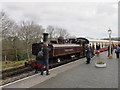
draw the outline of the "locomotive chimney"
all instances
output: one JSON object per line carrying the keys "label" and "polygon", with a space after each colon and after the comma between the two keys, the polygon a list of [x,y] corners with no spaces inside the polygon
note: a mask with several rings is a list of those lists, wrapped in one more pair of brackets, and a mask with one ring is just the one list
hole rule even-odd
{"label": "locomotive chimney", "polygon": [[48,42],[48,35],[50,34],[46,33],[43,33],[43,42]]}

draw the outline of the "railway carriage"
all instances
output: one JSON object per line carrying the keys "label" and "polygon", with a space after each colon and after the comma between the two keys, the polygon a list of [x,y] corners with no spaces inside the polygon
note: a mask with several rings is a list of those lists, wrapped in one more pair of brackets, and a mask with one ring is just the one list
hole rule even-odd
{"label": "railway carriage", "polygon": [[[100,40],[90,39],[86,38],[89,40],[89,44],[92,46],[94,46],[95,51],[96,49],[96,45],[100,45],[100,52],[102,52],[108,50],[109,42],[109,40]],[[118,41],[111,41],[113,46],[114,46],[115,49],[117,44],[118,46]],[[95,52],[96,54],[96,51]]]}

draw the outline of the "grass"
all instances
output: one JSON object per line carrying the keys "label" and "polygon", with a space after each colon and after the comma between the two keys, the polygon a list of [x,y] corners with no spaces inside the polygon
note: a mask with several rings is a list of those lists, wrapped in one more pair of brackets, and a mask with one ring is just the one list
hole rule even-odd
{"label": "grass", "polygon": [[12,67],[14,67],[24,64],[25,61],[26,63],[26,60],[23,60],[19,61],[0,61],[0,69],[4,69]]}

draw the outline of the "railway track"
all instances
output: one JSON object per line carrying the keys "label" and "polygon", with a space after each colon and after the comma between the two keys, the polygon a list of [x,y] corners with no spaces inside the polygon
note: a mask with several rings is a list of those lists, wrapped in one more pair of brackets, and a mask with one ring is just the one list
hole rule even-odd
{"label": "railway track", "polygon": [[28,73],[32,71],[34,70],[29,66],[30,67],[25,67],[25,65],[22,65],[17,67],[7,69],[0,71],[2,75],[1,74],[0,78],[2,82],[2,85],[9,83],[14,81],[25,77],[24,73],[25,75],[25,72],[27,76],[27,72]]}
{"label": "railway track", "polygon": [[[34,69],[33,69],[29,66],[26,67],[25,65],[23,65],[13,68],[8,69],[1,71],[0,72],[2,72],[1,78],[0,78],[2,82],[2,85],[4,85],[17,80],[24,78],[28,76],[34,75],[35,73]],[[58,63],[52,64],[50,64],[50,69],[54,68],[58,66],[60,66],[64,64],[68,63],[72,61],[78,60],[80,58],[74,58],[70,60],[65,60]]]}

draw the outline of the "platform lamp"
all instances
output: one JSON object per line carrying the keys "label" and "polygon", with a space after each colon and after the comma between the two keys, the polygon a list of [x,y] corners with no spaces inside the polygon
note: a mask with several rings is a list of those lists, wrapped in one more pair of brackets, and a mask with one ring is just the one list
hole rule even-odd
{"label": "platform lamp", "polygon": [[111,36],[112,30],[110,29],[108,30],[109,36],[109,50],[110,54],[109,55],[109,59],[112,59],[111,46]]}

